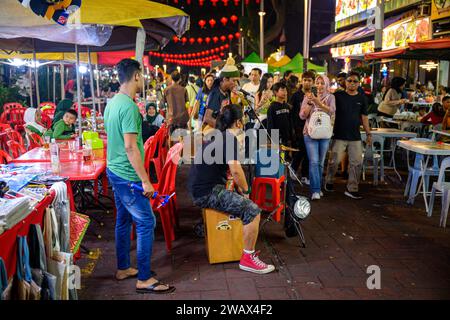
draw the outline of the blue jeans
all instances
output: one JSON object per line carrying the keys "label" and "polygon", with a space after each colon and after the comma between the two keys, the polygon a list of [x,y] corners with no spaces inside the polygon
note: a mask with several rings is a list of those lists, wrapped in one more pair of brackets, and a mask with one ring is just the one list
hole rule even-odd
{"label": "blue jeans", "polygon": [[312,193],[320,193],[325,158],[329,147],[330,139],[313,139],[306,135],[305,134],[304,139],[305,143],[309,160],[309,169],[310,189]]}
{"label": "blue jeans", "polygon": [[154,237],[155,221],[155,217],[151,207],[149,199],[143,196],[141,192],[136,190],[132,190],[130,186],[132,182],[120,178],[107,168],[107,175],[114,191],[115,202],[117,213],[115,231],[117,266],[118,270],[125,270],[130,268],[130,240],[132,222],[136,224],[137,244],[137,256],[138,280],[143,281],[148,280],[151,276],[151,259]]}

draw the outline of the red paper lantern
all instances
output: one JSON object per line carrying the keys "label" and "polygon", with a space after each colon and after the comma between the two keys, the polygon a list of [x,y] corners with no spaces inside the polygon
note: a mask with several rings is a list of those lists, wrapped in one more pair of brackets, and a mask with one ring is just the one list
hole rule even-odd
{"label": "red paper lantern", "polygon": [[222,0],[222,1],[224,4],[224,6],[228,6],[228,4],[229,0]]}
{"label": "red paper lantern", "polygon": [[241,0],[234,0],[235,7],[236,6],[238,6],[240,1]]}
{"label": "red paper lantern", "polygon": [[199,0],[199,5],[202,6],[203,6],[204,2],[204,0]]}
{"label": "red paper lantern", "polygon": [[221,41],[224,42],[226,41],[226,36],[222,35],[220,38]]}
{"label": "red paper lantern", "polygon": [[202,20],[199,21],[198,24],[202,29],[205,27],[206,23],[206,21],[202,19]]}
{"label": "red paper lantern", "polygon": [[232,41],[234,39],[234,35],[233,34],[229,34],[228,37],[229,41]]}
{"label": "red paper lantern", "polygon": [[210,0],[214,7],[215,5],[216,7],[216,5],[219,0]]}
{"label": "red paper lantern", "polygon": [[211,20],[210,18],[209,23],[212,29],[213,27],[214,29],[214,27],[216,24],[216,20],[212,19]]}
{"label": "red paper lantern", "polygon": [[217,54],[220,50],[219,48],[215,48],[214,50]]}
{"label": "red paper lantern", "polygon": [[241,35],[239,32],[236,32],[234,36],[238,39],[242,36]]}
{"label": "red paper lantern", "polygon": [[[256,2],[256,4],[260,4],[260,0],[255,0]],[[190,0],[188,0],[188,1],[189,1]]]}
{"label": "red paper lantern", "polygon": [[194,38],[190,38],[189,41],[191,45],[195,43],[196,39]]}
{"label": "red paper lantern", "polygon": [[222,53],[221,51],[220,56],[223,57],[224,55],[223,51]]}
{"label": "red paper lantern", "polygon": [[206,37],[205,39],[205,43],[208,44],[210,43],[211,39],[210,37]]}
{"label": "red paper lantern", "polygon": [[237,21],[238,19],[239,18],[235,15],[232,15],[230,18],[230,19],[234,25]]}
{"label": "red paper lantern", "polygon": [[196,55],[198,57],[202,56],[201,55],[200,52],[197,52]]}
{"label": "red paper lantern", "polygon": [[210,51],[208,50],[205,51],[207,56],[208,55],[210,54]]}
{"label": "red paper lantern", "polygon": [[179,40],[180,39],[176,36],[173,36],[173,40],[176,44]]}
{"label": "red paper lantern", "polygon": [[249,4],[249,0],[245,0],[245,4],[248,5]]}
{"label": "red paper lantern", "polygon": [[220,20],[223,25],[226,26],[227,22],[228,22],[228,18],[224,17],[222,17],[221,20]]}
{"label": "red paper lantern", "polygon": [[225,44],[224,46],[227,50],[229,48],[229,44]]}
{"label": "red paper lantern", "polygon": [[212,39],[214,43],[217,43],[219,40],[220,39],[216,36],[215,35]]}
{"label": "red paper lantern", "polygon": [[187,4],[190,5],[192,0],[187,0]]}
{"label": "red paper lantern", "polygon": [[190,54],[187,54],[187,57],[190,58],[192,57],[192,54],[188,53]]}
{"label": "red paper lantern", "polygon": [[225,46],[220,46],[220,50],[223,51],[225,48]]}
{"label": "red paper lantern", "polygon": [[203,42],[203,38],[199,37],[198,39],[197,37],[197,42],[200,44],[204,43]]}
{"label": "red paper lantern", "polygon": [[186,37],[182,37],[181,40],[182,43],[184,44],[188,41]]}

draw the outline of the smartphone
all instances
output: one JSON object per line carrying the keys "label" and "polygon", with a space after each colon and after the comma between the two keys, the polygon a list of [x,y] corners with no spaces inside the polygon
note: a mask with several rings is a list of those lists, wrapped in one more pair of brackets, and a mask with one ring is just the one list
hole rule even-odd
{"label": "smartphone", "polygon": [[317,96],[317,88],[313,86],[311,90],[312,93],[316,96]]}

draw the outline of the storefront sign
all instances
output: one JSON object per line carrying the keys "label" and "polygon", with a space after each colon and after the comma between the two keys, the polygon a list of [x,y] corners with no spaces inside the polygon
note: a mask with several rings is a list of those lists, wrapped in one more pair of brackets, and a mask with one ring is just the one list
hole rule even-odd
{"label": "storefront sign", "polygon": [[371,53],[374,52],[374,41],[370,41],[362,43],[361,43],[333,48],[330,49],[333,58],[338,58],[356,56],[361,56],[367,53]]}
{"label": "storefront sign", "polygon": [[[336,0],[336,10],[335,15],[336,29],[356,23],[364,20],[368,18],[377,4],[377,0]],[[388,13],[395,10],[406,7],[413,4],[422,1],[420,0],[385,0],[385,12]],[[448,3],[450,0],[447,0]]]}
{"label": "storefront sign", "polygon": [[432,3],[431,16],[432,20],[437,20],[445,18],[450,17],[450,0],[433,0]]}
{"label": "storefront sign", "polygon": [[383,30],[383,50],[406,47],[409,42],[415,42],[422,41],[430,39],[430,17],[414,20],[411,18],[400,22],[395,24],[388,27]]}

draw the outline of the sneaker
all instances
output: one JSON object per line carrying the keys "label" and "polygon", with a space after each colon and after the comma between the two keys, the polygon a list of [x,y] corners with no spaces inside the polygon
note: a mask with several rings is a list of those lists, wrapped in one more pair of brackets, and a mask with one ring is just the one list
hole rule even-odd
{"label": "sneaker", "polygon": [[360,195],[360,193],[358,192],[351,192],[347,189],[344,194],[349,197],[353,199],[359,200],[364,198]]}
{"label": "sneaker", "polygon": [[251,272],[259,274],[264,274],[269,273],[275,270],[275,268],[273,265],[269,265],[261,261],[258,256],[260,252],[256,252],[252,254],[249,254],[244,252],[242,255],[239,265],[239,268],[242,270]]}
{"label": "sneaker", "polygon": [[308,186],[310,185],[310,180],[308,178],[304,177],[301,178],[301,183]]}
{"label": "sneaker", "polygon": [[325,185],[324,189],[328,192],[333,192],[334,190],[334,185],[332,184],[325,184]]}
{"label": "sneaker", "polygon": [[320,197],[323,197],[324,195],[322,191],[320,191],[319,195],[320,193]]}
{"label": "sneaker", "polygon": [[320,200],[321,195],[320,194],[320,193],[315,192],[314,194],[313,192],[311,199],[314,200]]}

